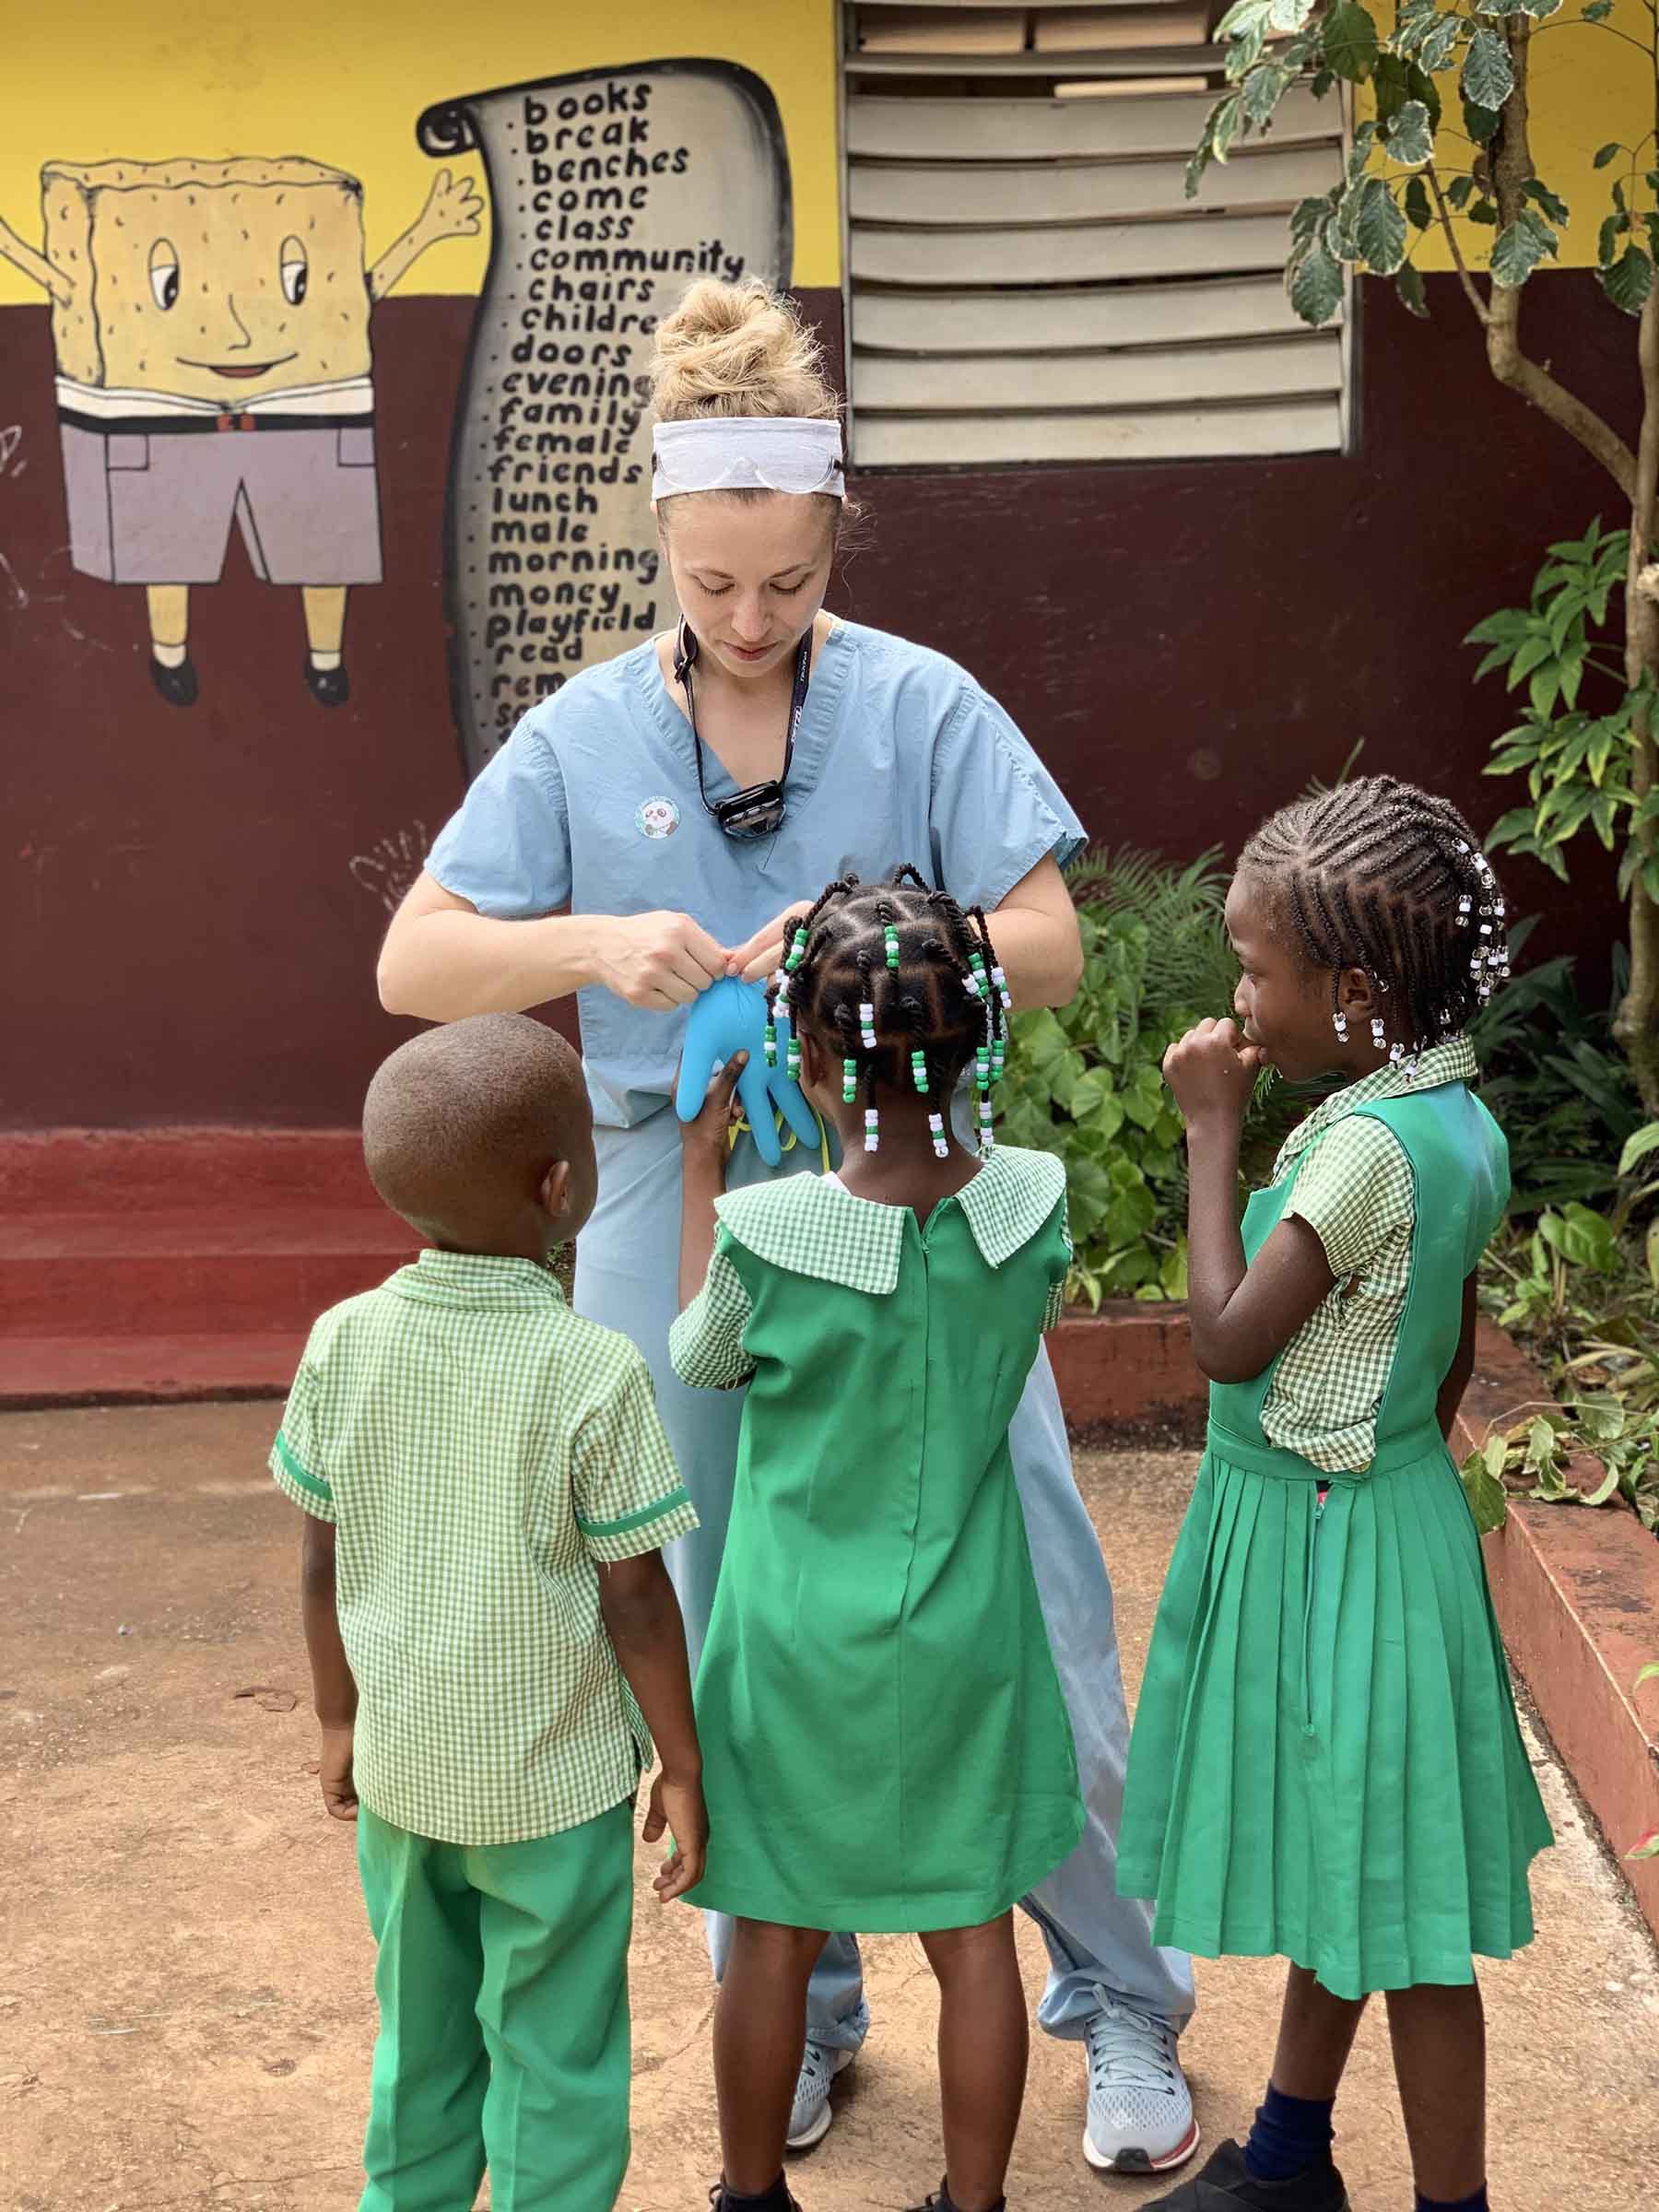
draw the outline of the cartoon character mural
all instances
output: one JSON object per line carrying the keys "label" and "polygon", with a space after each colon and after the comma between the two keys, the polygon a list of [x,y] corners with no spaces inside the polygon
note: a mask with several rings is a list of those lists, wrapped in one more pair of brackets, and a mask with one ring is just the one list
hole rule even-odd
{"label": "cartoon character mural", "polygon": [[339,706],[349,697],[343,637],[348,588],[382,581],[370,312],[433,243],[478,232],[484,206],[472,183],[441,171],[418,218],[369,269],[365,258],[361,185],[351,175],[311,159],[290,158],[47,164],[42,171],[43,251],[37,251],[0,220],[0,252],[50,293],[72,565],[85,575],[147,588],[153,682],[171,705],[191,706],[199,689],[189,649],[189,589],[219,580],[234,520],[258,578],[300,591],[307,643],[303,679],[320,705]]}

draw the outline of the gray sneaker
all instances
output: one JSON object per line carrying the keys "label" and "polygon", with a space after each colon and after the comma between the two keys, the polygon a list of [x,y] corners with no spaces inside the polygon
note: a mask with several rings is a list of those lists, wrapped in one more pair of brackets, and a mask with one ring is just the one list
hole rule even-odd
{"label": "gray sneaker", "polygon": [[1144,2174],[1163,2172],[1181,2166],[1194,2154],[1200,2141],[1190,2093],[1180,2065],[1175,2031],[1160,2018],[1131,2008],[1097,1989],[1100,2007],[1088,2021],[1088,2099],[1083,2149],[1088,2163],[1098,2171]]}
{"label": "gray sneaker", "polygon": [[809,2039],[806,2043],[786,2140],[788,2149],[798,2152],[815,2147],[828,2133],[833,2117],[830,2100],[830,2082],[852,2063],[855,2053],[851,2050],[828,2048]]}

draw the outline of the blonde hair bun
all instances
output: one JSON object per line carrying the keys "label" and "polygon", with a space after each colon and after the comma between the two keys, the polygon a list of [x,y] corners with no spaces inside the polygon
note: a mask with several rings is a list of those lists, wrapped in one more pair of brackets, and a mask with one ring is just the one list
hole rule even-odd
{"label": "blonde hair bun", "polygon": [[797,417],[834,419],[840,413],[838,399],[823,372],[820,345],[792,304],[756,276],[735,284],[707,276],[693,283],[655,334],[650,374],[653,419],[663,423],[709,417]]}

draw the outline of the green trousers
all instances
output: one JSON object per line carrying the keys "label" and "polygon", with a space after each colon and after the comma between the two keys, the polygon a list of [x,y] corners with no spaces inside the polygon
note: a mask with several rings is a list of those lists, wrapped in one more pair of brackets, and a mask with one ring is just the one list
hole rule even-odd
{"label": "green trousers", "polygon": [[632,1806],[626,1802],[580,1827],[510,1846],[465,1847],[428,1840],[391,1826],[362,1806],[358,1820],[359,1865],[378,1953],[375,1983],[380,2010],[360,2212],[470,2212],[488,2164],[494,2212],[611,2212],[629,2160],[630,2061],[627,1965],[632,1911]]}

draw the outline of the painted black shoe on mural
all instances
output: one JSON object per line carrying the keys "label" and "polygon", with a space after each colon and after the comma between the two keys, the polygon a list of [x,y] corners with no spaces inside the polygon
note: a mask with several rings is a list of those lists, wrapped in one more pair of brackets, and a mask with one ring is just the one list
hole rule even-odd
{"label": "painted black shoe on mural", "polygon": [[337,707],[348,702],[350,688],[347,673],[343,664],[331,668],[320,668],[308,657],[304,665],[305,680],[314,699],[324,707]]}
{"label": "painted black shoe on mural", "polygon": [[174,707],[189,707],[196,702],[199,689],[197,673],[194,664],[188,657],[175,666],[165,664],[152,657],[149,662],[149,671],[156,688],[163,700]]}

